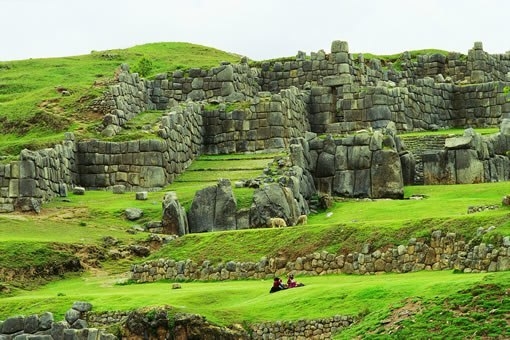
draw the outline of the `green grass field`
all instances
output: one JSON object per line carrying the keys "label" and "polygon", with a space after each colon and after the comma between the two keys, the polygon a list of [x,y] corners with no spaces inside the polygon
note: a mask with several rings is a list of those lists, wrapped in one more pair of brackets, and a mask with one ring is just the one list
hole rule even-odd
{"label": "green grass field", "polygon": [[[60,318],[75,300],[85,300],[93,303],[95,311],[128,310],[150,306],[170,305],[177,311],[204,314],[208,320],[221,324],[244,323],[348,315],[358,317],[360,321],[339,335],[340,339],[360,336],[376,338],[388,331],[379,321],[390,317],[393,309],[410,303],[419,304],[421,310],[405,330],[418,327],[425,333],[445,322],[454,323],[458,316],[449,307],[450,300],[457,299],[458,306],[474,304],[470,292],[480,285],[499,289],[488,302],[495,324],[499,324],[508,311],[509,272],[472,274],[455,274],[451,271],[365,276],[334,275],[298,277],[306,286],[301,288],[269,295],[270,280],[253,280],[218,282],[184,282],[182,290],[172,290],[168,281],[145,284],[123,284],[129,263],[116,264],[109,262],[100,269],[79,275],[73,274],[34,289],[12,288],[10,293],[0,295],[0,319],[17,314],[27,315],[50,310]],[[191,259],[198,262],[208,258],[214,262],[237,261],[258,261],[261,257],[286,252],[291,258],[322,250],[338,252],[344,249],[355,249],[368,240],[376,244],[404,244],[411,237],[422,237],[437,229],[473,236],[478,227],[496,226],[496,230],[486,235],[488,242],[510,234],[509,210],[505,208],[473,214],[465,213],[469,205],[498,204],[508,187],[508,183],[488,183],[476,185],[406,187],[405,195],[424,194],[425,200],[338,200],[330,210],[311,215],[307,226],[296,228],[268,229],[192,234],[179,238],[149,258]],[[83,196],[69,196],[70,202],[52,202],[44,207],[42,215],[0,214],[2,249],[0,264],[10,251],[9,245],[21,244],[28,249],[35,249],[36,245],[53,242],[99,244],[102,237],[108,235],[117,237],[127,243],[145,238],[145,232],[132,235],[125,232],[133,224],[122,217],[123,208],[137,205],[150,213],[151,218],[157,219],[163,192],[150,192],[148,201],[135,201],[132,194],[117,195],[103,191],[88,192]],[[470,316],[464,316],[470,322],[452,327],[448,334],[461,337],[482,327]],[[429,313],[429,307],[437,313],[445,313],[445,318],[436,317],[433,323],[422,318]],[[206,167],[222,160],[200,160],[195,167],[196,171]],[[35,253],[42,261],[51,254]],[[80,219],[64,218],[77,213],[82,214]],[[490,326],[483,334],[498,334]],[[441,330],[436,338],[445,334]],[[501,306],[493,308],[500,300]],[[327,218],[328,211],[334,214]],[[85,221],[85,226],[76,222]],[[507,334],[500,328],[500,334]]]}
{"label": "green grass field", "polygon": [[[224,326],[241,322],[246,324],[279,320],[318,319],[338,315],[363,316],[366,320],[341,333],[337,338],[342,339],[382,332],[380,321],[389,317],[391,310],[411,301],[423,307],[442,304],[449,300],[466,298],[461,293],[477,285],[486,284],[505,286],[510,278],[510,272],[487,274],[453,274],[449,271],[367,276],[335,275],[297,278],[306,286],[272,294],[268,293],[272,280],[227,281],[223,282],[181,282],[182,289],[172,290],[170,282],[160,282],[137,285],[117,285],[118,279],[110,276],[83,276],[53,282],[37,290],[1,299],[0,310],[0,319],[15,314],[27,315],[52,311],[59,320],[74,301],[84,300],[92,303],[95,311],[130,310],[134,308],[169,305],[176,312],[198,313],[205,316],[210,321]],[[496,301],[485,301],[486,307],[479,305],[479,309],[498,307],[492,314],[492,319],[501,322],[510,312],[510,297],[497,295],[502,299],[498,306]],[[418,325],[423,328],[445,327],[440,324],[456,321],[454,314],[442,319],[437,314],[434,320],[422,320],[418,314]],[[465,326],[466,330],[455,328],[450,334],[461,336],[474,328]],[[508,330],[498,329],[490,331],[508,335]],[[448,333],[438,332],[438,338]]]}

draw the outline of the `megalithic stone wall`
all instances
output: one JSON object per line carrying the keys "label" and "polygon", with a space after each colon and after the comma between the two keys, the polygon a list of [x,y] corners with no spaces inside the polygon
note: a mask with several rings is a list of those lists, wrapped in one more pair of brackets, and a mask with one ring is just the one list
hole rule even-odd
{"label": "megalithic stone wall", "polygon": [[215,100],[219,102],[248,100],[254,97],[260,89],[257,80],[258,70],[253,70],[248,66],[246,58],[242,58],[239,64],[222,63],[222,65],[207,70],[196,68],[190,69],[187,74],[180,70],[169,73],[163,73],[156,76],[154,80],[141,79],[137,73],[130,73],[128,65],[121,65],[121,72],[118,77],[118,84],[111,86],[109,92],[104,99],[94,102],[99,106],[105,106],[100,111],[107,112],[103,121],[105,128],[104,135],[115,135],[127,121],[139,113],[151,109],[165,110],[187,100],[197,101],[206,100]]}
{"label": "megalithic stone wall", "polygon": [[305,105],[302,98],[304,95],[295,86],[274,95],[268,92],[260,93],[257,98],[247,102],[248,106],[242,109],[236,109],[227,113],[224,105],[219,104],[222,108],[207,110],[203,113],[204,127],[204,153],[211,154],[242,152],[251,152],[264,150],[281,149],[288,147],[290,138],[303,136],[310,128]]}
{"label": "megalithic stone wall", "polygon": [[309,153],[301,158],[308,159],[309,168],[314,178],[316,187],[319,192],[341,196],[353,197],[392,198],[403,198],[403,176],[402,163],[411,166],[408,161],[402,162],[401,158],[407,155],[397,137],[376,130],[373,134],[365,132],[352,136],[334,139],[330,134],[325,139],[315,138],[309,140]]}
{"label": "megalithic stone wall", "polygon": [[509,120],[505,119],[502,125],[501,132],[497,134],[485,138],[471,129],[467,129],[462,137],[454,137],[445,139],[444,151],[425,154],[422,156],[424,177],[424,184],[428,185],[437,184],[466,184],[487,182],[504,181],[509,180],[510,174],[510,161],[508,157],[508,150],[510,150],[510,134],[507,128]]}
{"label": "megalithic stone wall", "polygon": [[78,183],[79,179],[79,175],[76,170],[75,144],[73,134],[66,132],[64,141],[53,148],[49,148],[36,151],[31,151],[26,149],[21,152],[19,161],[11,162],[10,164],[0,165],[0,212],[10,212],[15,210],[28,211],[39,211],[41,203],[49,200],[57,196],[66,196],[68,187]]}
{"label": "megalithic stone wall", "polygon": [[346,41],[333,41],[329,55],[321,50],[308,56],[302,51],[295,58],[265,62],[250,68],[244,57],[239,64],[225,63],[209,70],[191,69],[186,73],[180,70],[159,75],[153,80],[140,79],[138,75],[129,73],[128,65],[123,65],[118,84],[111,87],[109,93],[94,106],[96,110],[107,112],[104,121],[106,135],[115,134],[131,117],[147,109],[166,109],[186,100],[220,102],[236,102],[257,98],[260,91],[268,91],[275,94],[294,86],[307,94],[303,97],[313,132],[346,133],[369,127],[376,128],[383,127],[390,121],[395,123],[398,131],[426,130],[441,127],[484,127],[498,124],[503,114],[510,113],[510,106],[502,91],[504,85],[509,85],[510,53],[491,55],[484,51],[481,43],[477,42],[467,55],[452,52],[445,56],[438,53],[414,57],[408,52],[402,53],[398,66],[376,59],[365,60],[364,56],[350,53]]}
{"label": "megalithic stone wall", "polygon": [[177,106],[162,116],[159,133],[160,139],[137,140],[126,142],[82,141],[77,144],[77,167],[80,174],[80,185],[89,188],[106,188],[121,184],[131,189],[142,188],[155,188],[162,187],[171,182],[177,174],[182,173],[201,152],[202,146],[202,126],[201,105],[191,103],[185,107]]}

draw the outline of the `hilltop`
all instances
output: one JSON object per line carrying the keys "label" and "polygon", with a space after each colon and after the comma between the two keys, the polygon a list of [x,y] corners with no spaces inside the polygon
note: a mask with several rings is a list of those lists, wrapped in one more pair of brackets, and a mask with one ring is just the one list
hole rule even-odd
{"label": "hilltop", "polygon": [[208,47],[186,43],[170,42],[172,43],[154,43],[136,46],[131,48],[100,51],[93,51],[87,55],[53,58],[0,62],[0,132],[3,136],[0,145],[0,155],[18,155],[23,148],[37,149],[53,145],[61,140],[64,132],[71,131],[81,138],[97,136],[94,128],[103,120],[102,113],[93,111],[92,102],[101,96],[115,80],[121,64],[129,64],[135,69],[142,59],[150,60],[150,67],[143,76],[150,78],[159,73],[185,70],[195,67],[209,68],[218,65],[221,61],[239,62],[240,56]]}

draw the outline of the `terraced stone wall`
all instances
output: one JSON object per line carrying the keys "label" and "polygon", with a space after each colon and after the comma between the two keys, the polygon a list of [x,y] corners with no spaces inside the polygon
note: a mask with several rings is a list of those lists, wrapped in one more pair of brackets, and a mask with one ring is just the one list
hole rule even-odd
{"label": "terraced stone wall", "polygon": [[8,164],[0,165],[0,212],[10,212],[15,210],[28,211],[39,211],[42,202],[47,201],[57,196],[63,196],[67,195],[67,188],[78,182],[78,175],[76,171],[75,145],[74,136],[70,133],[66,133],[64,141],[53,148],[48,148],[36,151],[31,151],[26,149],[21,152],[19,161],[15,161]]}
{"label": "terraced stone wall", "polygon": [[438,230],[433,232],[429,239],[410,239],[407,245],[400,245],[383,249],[372,249],[371,244],[364,244],[359,251],[343,255],[332,254],[325,251],[315,253],[289,261],[279,258],[263,258],[257,262],[243,262],[229,261],[225,263],[213,265],[207,259],[201,263],[196,263],[190,260],[182,261],[177,261],[170,259],[160,259],[132,266],[130,275],[131,279],[141,283],[146,282],[152,282],[165,279],[176,280],[218,280],[265,279],[271,280],[275,276],[281,276],[292,272],[296,275],[347,274],[403,273],[424,270],[450,270],[454,269],[464,272],[489,272],[510,270],[510,236],[504,237],[500,245],[470,242],[462,239],[454,233],[444,233]]}
{"label": "terraced stone wall", "polygon": [[192,103],[184,107],[178,107],[162,115],[159,132],[160,139],[144,139],[125,142],[85,141],[77,143],[77,170],[79,174],[79,185],[89,188],[107,188],[117,185],[125,185],[128,189],[162,187],[171,182],[177,174],[182,173],[201,152],[202,148],[202,122],[201,109],[199,105]]}
{"label": "terraced stone wall", "polygon": [[204,134],[204,153],[211,154],[242,152],[252,152],[266,150],[282,149],[288,147],[290,138],[303,136],[310,128],[305,105],[302,99],[302,93],[293,87],[282,91],[278,94],[272,94],[268,92],[260,92],[256,100],[252,100],[246,108],[226,112],[225,105],[220,104],[223,109],[203,110]]}

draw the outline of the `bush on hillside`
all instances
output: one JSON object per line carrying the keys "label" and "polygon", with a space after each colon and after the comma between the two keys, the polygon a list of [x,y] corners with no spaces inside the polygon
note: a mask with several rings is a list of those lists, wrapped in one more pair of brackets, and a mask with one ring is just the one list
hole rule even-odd
{"label": "bush on hillside", "polygon": [[141,77],[147,77],[153,69],[153,65],[151,61],[145,57],[144,57],[138,61],[134,68],[134,72],[138,73]]}

